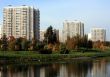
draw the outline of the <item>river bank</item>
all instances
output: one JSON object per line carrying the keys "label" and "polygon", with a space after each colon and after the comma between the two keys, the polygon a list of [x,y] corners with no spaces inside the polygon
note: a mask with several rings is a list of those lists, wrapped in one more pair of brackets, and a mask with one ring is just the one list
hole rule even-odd
{"label": "river bank", "polygon": [[24,51],[14,52],[10,52],[6,51],[4,52],[0,52],[0,64],[9,63],[18,63],[22,62],[20,63],[25,62],[35,62],[39,63],[46,62],[52,62],[67,61],[75,60],[78,59],[76,60],[84,59],[88,59],[102,57],[106,57],[110,56],[110,52],[83,52],[85,53],[79,52],[75,52],[71,54],[39,54],[36,52],[30,52]]}

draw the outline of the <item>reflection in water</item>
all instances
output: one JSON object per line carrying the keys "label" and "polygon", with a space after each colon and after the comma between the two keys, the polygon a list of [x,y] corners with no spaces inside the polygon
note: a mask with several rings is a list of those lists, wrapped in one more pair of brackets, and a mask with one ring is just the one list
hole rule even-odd
{"label": "reflection in water", "polygon": [[60,69],[60,77],[68,77],[68,73],[67,66],[65,64],[61,64]]}
{"label": "reflection in water", "polygon": [[[94,67],[92,69],[92,74],[91,72],[92,76],[93,77],[107,77],[106,74],[106,68],[107,70],[106,65],[107,67],[106,63],[107,64],[105,60],[106,59],[102,59],[102,60],[98,62],[94,62],[93,65]],[[109,77],[110,77],[110,76],[109,75]]]}
{"label": "reflection in water", "polygon": [[43,66],[40,70],[40,77],[45,77],[45,68]]}
{"label": "reflection in water", "polygon": [[101,60],[89,61],[84,61],[78,62],[80,61],[75,61],[72,63],[67,63],[61,64],[59,63],[55,64],[39,65],[8,65],[0,66],[0,77],[110,77],[110,73],[109,75],[110,69],[110,62],[107,62],[106,59],[99,59]]}

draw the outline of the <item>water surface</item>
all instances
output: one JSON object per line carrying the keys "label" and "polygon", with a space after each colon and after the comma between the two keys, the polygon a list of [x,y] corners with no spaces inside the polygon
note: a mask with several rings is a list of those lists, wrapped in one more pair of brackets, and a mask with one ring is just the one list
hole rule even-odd
{"label": "water surface", "polygon": [[110,77],[110,60],[109,60],[110,58],[99,58],[101,59],[87,60],[76,60],[69,62],[58,63],[42,64],[12,64],[0,65],[0,77]]}

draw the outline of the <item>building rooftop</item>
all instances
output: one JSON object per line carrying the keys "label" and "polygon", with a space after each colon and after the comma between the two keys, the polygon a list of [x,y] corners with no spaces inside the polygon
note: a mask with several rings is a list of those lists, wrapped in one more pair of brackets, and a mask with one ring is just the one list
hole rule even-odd
{"label": "building rooftop", "polygon": [[23,6],[15,6],[9,5],[6,7],[3,8],[29,8],[29,7],[33,8],[33,6],[21,5]]}
{"label": "building rooftop", "polygon": [[90,30],[107,30],[104,28],[93,28]]}

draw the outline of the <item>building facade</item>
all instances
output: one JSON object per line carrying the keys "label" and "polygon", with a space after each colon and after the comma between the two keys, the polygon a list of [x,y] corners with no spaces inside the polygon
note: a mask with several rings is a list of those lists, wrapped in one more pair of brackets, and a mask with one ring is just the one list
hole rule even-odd
{"label": "building facade", "polygon": [[95,41],[99,41],[99,40],[103,42],[104,41],[106,41],[106,30],[102,28],[93,28],[91,31],[91,40],[95,42]]}
{"label": "building facade", "polygon": [[30,40],[30,39],[34,38],[39,40],[40,36],[39,32],[40,24],[40,14],[39,10],[32,7],[23,5],[23,6],[14,7],[10,6],[4,8],[3,11],[3,33],[4,33],[8,36],[14,36],[15,38],[24,37]]}
{"label": "building facade", "polygon": [[91,33],[88,33],[88,40],[91,40]]}
{"label": "building facade", "polygon": [[44,39],[44,34],[47,32],[44,30],[40,30],[40,41],[42,42]]}
{"label": "building facade", "polygon": [[70,37],[71,38],[77,35],[81,36],[82,38],[84,35],[84,23],[83,23],[79,21],[75,20],[76,21],[65,21],[63,24],[63,32],[62,30],[63,38],[62,39],[64,43],[67,39],[67,37]]}

